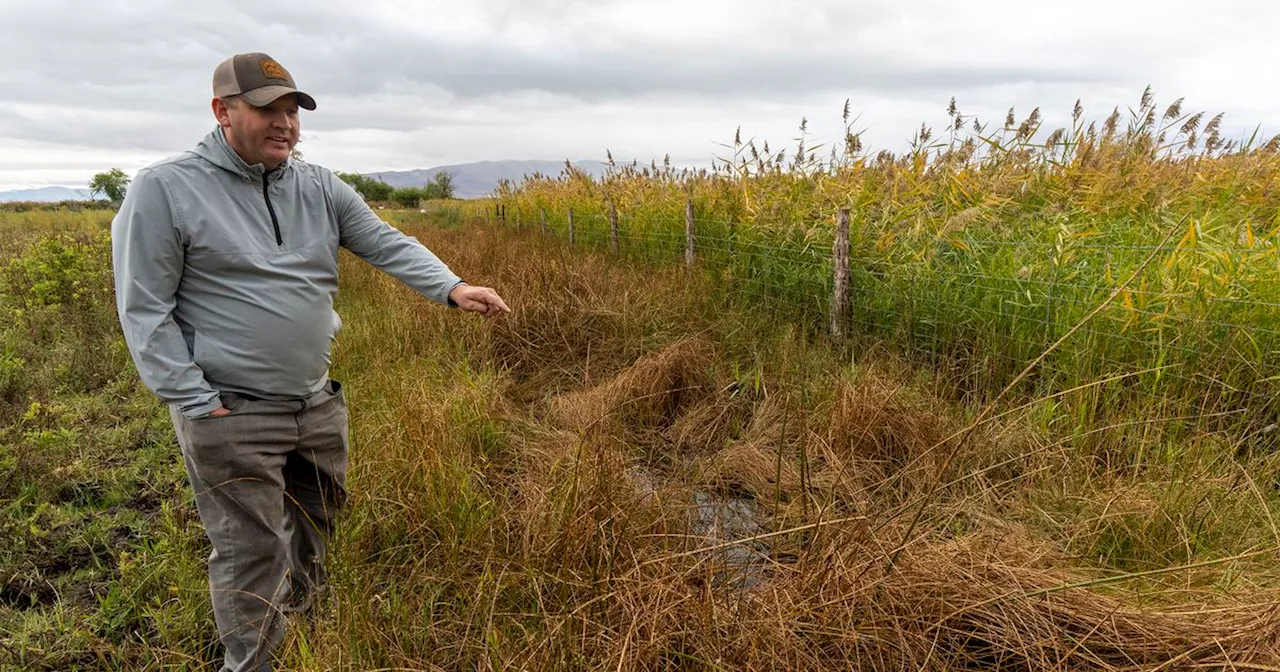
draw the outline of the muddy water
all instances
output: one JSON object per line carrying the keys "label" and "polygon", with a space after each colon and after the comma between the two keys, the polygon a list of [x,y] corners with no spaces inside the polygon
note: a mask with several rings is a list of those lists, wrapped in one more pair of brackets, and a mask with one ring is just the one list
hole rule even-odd
{"label": "muddy water", "polygon": [[[770,564],[769,547],[766,541],[752,538],[766,533],[754,500],[748,498],[727,496],[704,490],[694,490],[689,505],[689,534],[694,543],[690,548],[709,548],[706,555],[714,572],[713,586],[747,589],[760,585],[766,578],[767,569]],[[646,469],[636,467],[630,471],[643,494],[656,494],[658,476]]]}

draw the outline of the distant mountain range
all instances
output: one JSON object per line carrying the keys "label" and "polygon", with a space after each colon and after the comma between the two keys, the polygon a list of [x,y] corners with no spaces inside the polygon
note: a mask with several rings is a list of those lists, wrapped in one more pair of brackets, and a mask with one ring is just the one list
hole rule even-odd
{"label": "distant mountain range", "polygon": [[30,201],[45,202],[52,202],[74,200],[89,200],[93,198],[88,189],[75,189],[59,186],[8,191],[0,191],[0,202]]}
{"label": "distant mountain range", "polygon": [[[433,180],[438,173],[445,172],[452,173],[456,196],[460,198],[473,198],[491,194],[502,179],[518,183],[526,176],[536,173],[549,176],[556,176],[565,168],[565,161],[525,160],[505,160],[501,161],[488,161],[432,167],[434,168],[402,171],[387,171],[364,173],[369,177],[381,180],[394,187],[420,187]],[[603,175],[607,167],[605,163],[597,161],[575,161],[573,166],[597,178]]]}
{"label": "distant mountain range", "polygon": [[[385,171],[366,173],[369,177],[379,179],[395,187],[421,187],[433,179],[437,173],[448,172],[454,174],[455,195],[460,198],[473,198],[491,194],[501,180],[508,180],[518,183],[526,176],[536,173],[555,177],[564,169],[565,161],[528,160],[479,161],[478,162],[404,171]],[[0,192],[0,202],[23,201],[47,202],[69,200],[84,200],[92,198],[87,188],[78,189],[57,186]],[[577,161],[572,164],[577,168],[595,177],[603,175],[607,165],[598,161]]]}

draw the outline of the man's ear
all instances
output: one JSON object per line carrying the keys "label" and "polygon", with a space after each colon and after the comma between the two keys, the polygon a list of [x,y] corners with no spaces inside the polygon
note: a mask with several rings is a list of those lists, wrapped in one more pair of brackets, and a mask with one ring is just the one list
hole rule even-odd
{"label": "man's ear", "polygon": [[226,101],[218,97],[214,97],[211,102],[211,108],[216,120],[221,127],[226,128],[231,125],[229,114],[229,107]]}

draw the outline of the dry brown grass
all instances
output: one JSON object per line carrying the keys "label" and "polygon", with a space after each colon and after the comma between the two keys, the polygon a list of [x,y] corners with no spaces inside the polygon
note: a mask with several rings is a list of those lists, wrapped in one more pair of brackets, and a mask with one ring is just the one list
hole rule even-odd
{"label": "dry brown grass", "polygon": [[559,425],[580,432],[588,432],[598,427],[664,428],[673,425],[682,409],[709,393],[710,383],[709,369],[716,353],[705,339],[692,338],[676,342],[653,354],[643,358],[602,385],[564,395],[553,400],[550,409],[553,420]]}
{"label": "dry brown grass", "polygon": [[830,642],[844,659],[853,658],[876,669],[999,669],[1044,670],[1186,669],[1274,664],[1280,617],[1274,604],[1262,608],[1245,603],[1217,610],[1185,611],[1143,609],[1084,587],[1066,589],[1087,577],[1069,569],[1040,541],[1015,532],[996,536],[989,532],[960,538],[933,540],[908,549],[888,577],[866,569],[868,555],[877,555],[876,546],[848,537],[833,539],[805,570],[794,572],[794,595],[832,594],[832,600],[811,599],[792,608],[807,612],[810,622],[828,626]]}
{"label": "dry brown grass", "polygon": [[[1260,565],[1216,555],[1193,557],[1203,567],[1160,566],[1158,576],[1185,578],[1183,590],[1142,593],[1131,587],[1160,585],[1080,558],[1069,539],[1054,538],[1016,512],[1047,487],[1076,488],[1073,472],[1092,463],[1044,439],[1018,412],[983,425],[943,471],[966,410],[915,385],[910,367],[873,359],[846,370],[823,347],[734,338],[740,327],[708,316],[690,277],[632,278],[590,254],[568,260],[542,249],[544,279],[518,283],[517,303],[528,301],[529,311],[473,335],[520,389],[506,410],[530,428],[517,433],[500,482],[491,545],[473,550],[470,584],[448,582],[461,604],[453,619],[436,617],[425,640],[402,644],[402,655],[375,659],[408,667],[424,664],[507,669],[678,670],[692,669],[1107,670],[1273,669],[1280,665],[1280,602]],[[754,520],[708,527],[697,523],[700,504],[715,508],[739,501]],[[570,292],[581,300],[557,301],[538,294],[560,283],[576,287],[599,272],[609,285]],[[1258,577],[1247,589],[1219,590],[1224,567]],[[767,347],[754,374],[764,382],[751,390],[732,363],[748,360]],[[939,484],[917,527],[908,538],[909,513]],[[1087,517],[1071,530],[1086,535],[1098,522]],[[600,305],[616,300],[630,307],[613,314]],[[652,322],[678,318],[678,325],[653,329]],[[1214,495],[1242,502],[1245,490]],[[513,260],[515,278],[532,272]],[[477,617],[491,630],[478,640]],[[1098,497],[1086,487],[1072,496]]]}

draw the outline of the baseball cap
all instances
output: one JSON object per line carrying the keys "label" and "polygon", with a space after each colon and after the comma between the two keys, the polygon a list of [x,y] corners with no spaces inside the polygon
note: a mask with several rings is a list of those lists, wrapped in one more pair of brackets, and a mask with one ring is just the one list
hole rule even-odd
{"label": "baseball cap", "polygon": [[315,99],[296,88],[295,82],[287,70],[267,54],[254,52],[235,55],[225,60],[216,67],[213,76],[213,95],[220,98],[237,95],[258,107],[265,107],[285,94],[295,94],[300,107],[310,110],[316,110]]}

